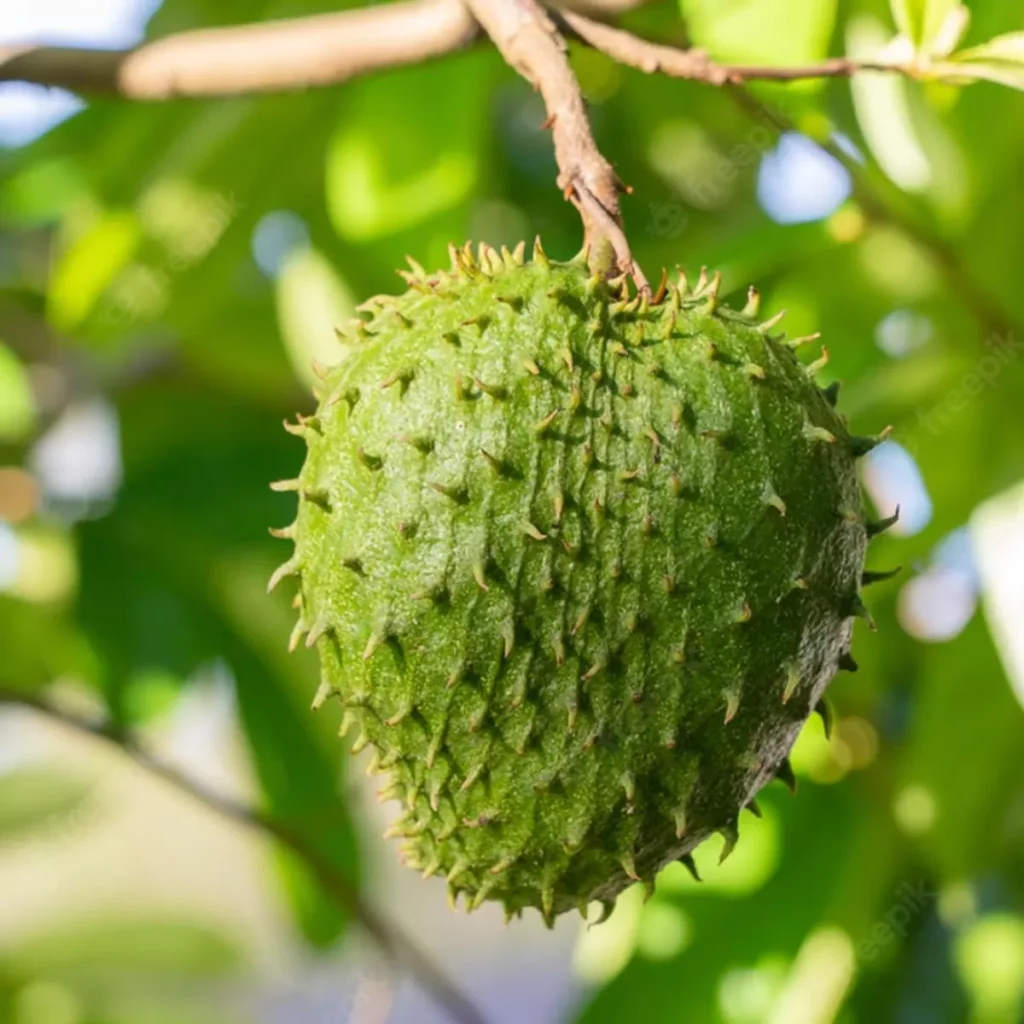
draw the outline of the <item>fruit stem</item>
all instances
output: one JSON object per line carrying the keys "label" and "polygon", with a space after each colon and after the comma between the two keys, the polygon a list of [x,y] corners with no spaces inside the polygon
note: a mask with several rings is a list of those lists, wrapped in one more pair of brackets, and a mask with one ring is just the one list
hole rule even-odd
{"label": "fruit stem", "polygon": [[575,205],[583,221],[588,263],[593,272],[606,277],[630,275],[639,291],[650,294],[650,286],[631,252],[623,226],[618,194],[628,191],[596,145],[577,78],[568,62],[566,42],[551,19],[535,0],[465,0],[468,7],[486,31],[508,63],[534,86],[542,95],[548,115],[544,125],[552,130],[556,158],[559,168],[558,185],[566,199]]}

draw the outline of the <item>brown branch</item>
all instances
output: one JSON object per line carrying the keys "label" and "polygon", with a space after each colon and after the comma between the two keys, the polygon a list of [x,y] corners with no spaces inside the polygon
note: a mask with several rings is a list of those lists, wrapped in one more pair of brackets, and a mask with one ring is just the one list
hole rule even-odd
{"label": "brown branch", "polygon": [[722,85],[757,77],[790,80],[811,74],[832,75],[851,73],[854,65],[844,58],[807,69],[723,68],[703,54],[651,43],[576,12],[581,9],[609,15],[637,5],[645,0],[555,0],[566,10],[549,18],[537,0],[400,0],[394,3],[337,13],[233,27],[197,30],[168,36],[126,51],[31,46],[0,48],[0,80],[19,80],[142,101],[289,90],[334,84],[370,70],[423,61],[471,44],[482,25],[510,64],[542,93],[553,134],[561,190],[582,215],[587,260],[593,270],[606,276],[629,275],[643,292],[650,288],[633,255],[623,227],[618,194],[625,190],[615,171],[596,146],[578,83],[567,58],[565,41],[552,17],[581,40],[627,65]]}
{"label": "brown branch", "polygon": [[433,961],[414,942],[367,903],[353,884],[302,835],[265,812],[212,791],[151,753],[133,736],[109,722],[89,720],[62,709],[47,699],[15,690],[0,688],[0,704],[17,705],[31,709],[72,731],[107,741],[115,745],[137,765],[220,816],[252,831],[272,838],[299,858],[317,879],[338,907],[362,926],[386,957],[405,968],[451,1017],[457,1024],[487,1024],[482,1014]]}
{"label": "brown branch", "polygon": [[819,78],[846,78],[867,72],[902,74],[909,77],[917,77],[919,71],[912,65],[864,61],[843,57],[837,57],[809,65],[790,67],[726,65],[724,69],[731,83],[736,84],[754,81],[772,81],[782,83]]}
{"label": "brown branch", "polygon": [[556,20],[577,40],[604,53],[617,62],[650,74],[657,73],[719,86],[758,80],[787,82],[810,78],[847,77],[866,71],[898,72],[910,75],[914,70],[907,66],[855,61],[849,58],[835,58],[802,67],[771,67],[722,65],[711,60],[705,51],[697,49],[683,49],[646,40],[627,31],[611,27],[575,11],[565,10],[555,15]]}
{"label": "brown branch", "polygon": [[[867,71],[919,75],[915,66],[835,58],[802,67],[729,66],[715,63],[703,51],[681,49],[646,40],[587,16],[607,17],[638,6],[645,0],[556,0],[550,19],[534,0],[401,0],[389,4],[337,13],[233,27],[183,32],[124,51],[25,46],[0,48],[0,81],[16,80],[138,100],[280,91],[330,85],[372,70],[422,61],[470,45],[483,25],[509,62],[542,92],[553,133],[561,188],[582,214],[589,262],[598,271],[628,273],[642,289],[649,287],[632,255],[623,229],[618,197],[623,185],[596,147],[578,85],[567,60],[562,32],[638,70],[723,86],[758,80],[785,82],[808,78],[845,77]],[[956,253],[939,239],[927,240],[975,316],[993,326],[1004,326],[981,290],[959,271]]]}
{"label": "brown branch", "polygon": [[629,32],[602,24],[578,12],[564,11],[555,16],[566,32],[579,41],[605,54],[617,62],[637,69],[649,74],[662,73],[675,77],[722,85],[729,80],[724,68],[711,61],[705,51],[697,49],[686,50],[645,40]]}
{"label": "brown branch", "polygon": [[573,11],[599,19],[613,18],[645,5],[649,0],[554,0],[544,5],[561,10]]}
{"label": "brown branch", "polygon": [[546,124],[552,128],[556,158],[559,168],[558,185],[582,215],[585,232],[584,243],[592,269],[606,275],[629,274],[641,290],[650,288],[632,255],[623,228],[618,196],[625,189],[610,163],[602,156],[595,142],[578,83],[568,61],[566,44],[553,22],[535,0],[466,0],[467,5],[511,66],[541,92],[548,115]]}
{"label": "brown branch", "polygon": [[[796,126],[741,87],[748,82],[758,80],[789,82],[812,77],[847,77],[866,71],[902,73],[913,78],[917,72],[913,66],[856,61],[848,58],[836,58],[803,67],[784,68],[720,65],[711,60],[703,50],[686,50],[655,43],[593,20],[580,13],[566,10],[553,16],[567,33],[618,62],[648,73],[663,73],[672,77],[703,82],[717,86],[731,86],[733,94],[748,111],[766,120],[777,130],[792,130]],[[865,182],[862,168],[835,144],[826,140],[821,147],[847,168],[854,184],[855,195],[863,210],[872,221],[893,223],[931,252],[945,275],[952,291],[957,295],[987,338],[999,342],[1010,336],[1024,334],[1024,324],[1017,324],[1000,309],[964,265],[954,246],[912,219],[892,209],[878,198]]]}
{"label": "brown branch", "polygon": [[[367,8],[245,25],[186,31],[149,42],[130,50],[91,49],[27,44],[0,48],[0,81],[22,81],[84,93],[145,100],[287,91],[336,84],[369,71],[424,61],[467,46],[479,36],[479,23],[490,24],[502,36],[498,45],[517,49],[520,70],[537,85],[539,72],[554,83],[552,76],[562,44],[556,28],[544,16],[536,0],[501,0],[401,0]],[[601,22],[643,4],[647,0],[552,0],[556,23],[582,42],[627,65],[646,71],[721,85],[756,80],[792,81],[805,78],[846,77],[866,70],[916,74],[915,67],[837,58],[802,67],[754,67],[717,65],[701,50],[685,50],[652,42]],[[527,23],[539,50],[535,55],[513,40]]]}
{"label": "brown branch", "polygon": [[[141,101],[285,91],[332,85],[373,70],[419,62],[466,47],[479,36],[479,26],[461,0],[403,0],[393,3],[334,13],[244,25],[187,31],[147,42],[131,50],[92,49],[38,45],[0,46],[0,81],[20,81],[60,88],[87,95],[111,95]],[[647,0],[557,0],[557,5],[599,18],[611,17],[638,6]]]}
{"label": "brown branch", "polygon": [[220,96],[247,93],[291,90],[335,84],[371,70],[423,61],[469,45],[478,35],[478,26],[460,0],[405,0],[395,3],[328,14],[239,26],[189,31],[155,40],[128,51],[99,50],[38,46],[0,47],[0,81],[21,80],[87,94],[111,94],[134,100],[163,100],[175,97]]}

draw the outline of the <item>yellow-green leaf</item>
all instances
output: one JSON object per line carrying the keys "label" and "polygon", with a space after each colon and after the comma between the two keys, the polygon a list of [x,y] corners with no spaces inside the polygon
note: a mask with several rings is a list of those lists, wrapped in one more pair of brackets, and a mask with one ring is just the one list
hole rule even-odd
{"label": "yellow-green leaf", "polygon": [[25,368],[15,354],[0,342],[0,441],[18,441],[30,432],[35,420],[35,402]]}
{"label": "yellow-green leaf", "polygon": [[738,63],[793,64],[810,61],[824,56],[832,33],[836,12],[836,0],[752,0],[746,3],[724,5],[720,0],[679,0],[681,10],[695,43],[709,51],[718,60]]}
{"label": "yellow-green leaf", "polygon": [[282,337],[295,373],[303,381],[312,387],[319,381],[313,368],[314,360],[329,366],[338,363],[346,353],[336,336],[336,329],[355,315],[355,301],[347,285],[323,254],[313,248],[300,248],[286,257],[276,284],[276,301],[278,321]]}
{"label": "yellow-green leaf", "polygon": [[996,37],[986,43],[952,55],[949,60],[937,69],[944,77],[991,81],[1024,91],[1024,32],[1016,32]]}
{"label": "yellow-green leaf", "polygon": [[913,42],[919,53],[934,54],[933,44],[953,28],[955,22],[960,22],[960,32],[966,25],[966,8],[957,0],[891,0],[892,13],[900,32]]}

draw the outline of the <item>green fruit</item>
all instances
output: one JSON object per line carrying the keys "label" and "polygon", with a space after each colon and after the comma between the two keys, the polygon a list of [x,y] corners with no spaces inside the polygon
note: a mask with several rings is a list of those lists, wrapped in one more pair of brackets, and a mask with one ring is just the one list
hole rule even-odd
{"label": "green fruit", "polygon": [[447,877],[454,897],[502,900],[509,915],[536,906],[546,919],[596,900],[609,903],[623,888],[682,858],[716,830],[734,846],[740,812],[773,776],[793,781],[786,754],[838,667],[853,667],[848,652],[854,616],[867,616],[859,595],[867,541],[882,525],[865,521],[854,461],[878,440],[852,437],[833,407],[835,392],[822,391],[788,344],[757,320],[756,292],[742,314],[717,306],[718,279],[662,289],[652,298],[624,298],[625,284],[590,277],[583,261],[562,264],[484,248],[476,261],[468,248],[453,251],[453,272],[427,275],[414,265],[405,295],[372,299],[347,358],[326,372],[318,412],[290,429],[305,437],[309,453],[299,479],[274,486],[299,493],[299,519],[280,534],[295,540],[295,555],[274,575],[298,577],[300,619],[292,640],[318,646],[324,675],[317,703],[336,692],[360,750],[369,744],[405,811],[397,827],[409,865]]}

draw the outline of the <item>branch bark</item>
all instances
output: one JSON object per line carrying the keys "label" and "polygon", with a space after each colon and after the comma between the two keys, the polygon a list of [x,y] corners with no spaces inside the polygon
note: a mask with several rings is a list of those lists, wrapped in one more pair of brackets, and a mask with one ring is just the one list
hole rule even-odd
{"label": "branch bark", "polygon": [[[285,91],[332,85],[370,71],[424,61],[470,45],[479,37],[479,23],[497,30],[499,46],[517,48],[520,70],[536,84],[539,70],[549,80],[557,63],[551,45],[564,49],[557,29],[534,0],[401,0],[367,8],[253,24],[182,32],[125,51],[30,45],[0,47],[0,81],[23,81],[87,94],[114,95],[136,101]],[[643,71],[720,85],[762,80],[785,82],[809,78],[848,77],[866,71],[917,74],[913,66],[835,58],[802,67],[727,66],[714,63],[703,50],[686,50],[649,41],[601,22],[643,4],[647,0],[554,0],[552,18],[566,33],[621,63]],[[540,48],[534,55],[513,40],[530,23],[529,34]],[[518,28],[510,12],[518,10]]]}
{"label": "branch bark", "polygon": [[[60,88],[87,95],[110,95],[138,101],[289,91],[337,84],[369,71],[424,61],[468,46],[480,36],[479,25],[461,0],[401,0],[392,3],[329,14],[178,33],[126,50],[93,49],[26,44],[0,47],[0,81],[19,81]],[[612,17],[643,4],[647,0],[559,0],[556,5],[598,18]]]}
{"label": "branch bark", "polygon": [[212,812],[252,831],[272,838],[303,861],[339,908],[360,924],[386,957],[407,970],[457,1024],[487,1024],[482,1014],[433,961],[410,939],[366,902],[353,884],[300,833],[264,812],[212,791],[153,754],[136,738],[107,722],[89,720],[66,711],[47,699],[15,690],[0,688],[0,703],[28,708],[72,731],[113,743],[138,766],[204,806]]}
{"label": "branch bark", "polygon": [[[109,94],[137,101],[282,91],[332,85],[373,70],[423,61],[472,44],[484,26],[508,61],[542,92],[553,130],[561,188],[582,214],[590,265],[631,275],[641,289],[648,286],[632,256],[622,225],[618,199],[622,183],[596,147],[577,83],[566,58],[563,35],[568,35],[623,64],[644,71],[726,87],[757,80],[787,82],[808,78],[847,77],[866,71],[919,75],[915,66],[835,58],[802,67],[721,66],[699,50],[686,50],[653,42],[595,20],[637,7],[646,0],[555,0],[550,18],[535,0],[399,0],[394,3],[324,15],[176,34],[124,51],[35,46],[0,47],[0,82],[19,80],[90,94]],[[979,289],[951,269],[958,266],[955,253],[934,239],[931,245],[976,316],[994,330],[1005,326]]]}
{"label": "branch bark", "polygon": [[864,71],[897,72],[911,75],[913,69],[900,65],[855,61],[849,58],[835,58],[802,67],[780,67],[721,65],[710,59],[705,51],[698,49],[683,49],[650,41],[592,19],[582,12],[566,10],[555,15],[556,19],[573,38],[605,54],[617,62],[649,74],[660,73],[673,77],[702,82],[716,86],[742,83],[757,80],[787,82],[810,78],[848,77]]}
{"label": "branch bark", "polygon": [[597,149],[578,82],[568,61],[566,44],[554,23],[535,0],[466,0],[467,5],[508,62],[541,93],[548,114],[547,123],[552,129],[559,172],[557,182],[567,199],[573,202],[583,218],[588,261],[593,271],[607,275],[626,274],[633,278],[639,289],[649,290],[649,286],[632,254],[622,224],[618,195],[625,189],[612,166]]}
{"label": "branch bark", "polygon": [[479,34],[479,26],[460,0],[403,0],[395,3],[328,14],[238,26],[184,32],[145,43],[129,51],[75,49],[66,47],[24,46],[0,48],[0,81],[21,80],[87,94],[115,95],[135,101],[282,91],[336,84],[371,70],[423,61],[469,45]]}

